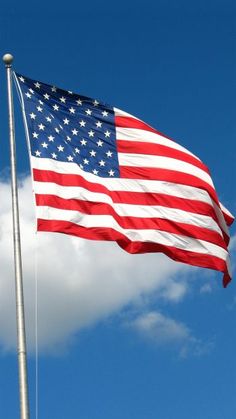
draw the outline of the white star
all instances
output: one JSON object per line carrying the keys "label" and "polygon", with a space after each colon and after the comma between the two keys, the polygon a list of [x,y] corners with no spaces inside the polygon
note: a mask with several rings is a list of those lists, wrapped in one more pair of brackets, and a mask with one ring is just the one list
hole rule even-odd
{"label": "white star", "polygon": [[45,118],[47,119],[46,120],[49,122],[53,121],[52,120],[49,116]]}
{"label": "white star", "polygon": [[114,176],[114,173],[116,173],[112,170],[111,170],[108,172],[109,176]]}
{"label": "white star", "polygon": [[82,105],[82,101],[79,99],[77,101],[76,99],[76,103],[79,105]]}
{"label": "white star", "polygon": [[62,125],[59,125],[60,129],[63,130],[64,129]]}
{"label": "white star", "polygon": [[99,105],[99,102],[96,100],[94,100],[93,104],[95,107]]}
{"label": "white star", "polygon": [[77,136],[78,132],[78,130],[74,129],[72,130],[72,134]]}
{"label": "white star", "polygon": [[31,98],[32,95],[28,92],[24,94],[29,98]]}
{"label": "white star", "polygon": [[55,136],[54,138],[51,134],[49,137],[48,135],[48,139],[50,142],[54,142]]}
{"label": "white star", "polygon": [[93,174],[98,175],[98,172],[95,168],[93,171]]}
{"label": "white star", "polygon": [[71,91],[67,91],[69,95],[70,93],[72,96],[73,92]]}
{"label": "white star", "polygon": [[83,139],[79,142],[81,142],[81,145],[86,145],[87,143],[87,141]]}
{"label": "white star", "polygon": [[40,99],[39,102],[41,105],[44,105],[44,101],[43,103]]}
{"label": "white star", "polygon": [[89,163],[89,159],[88,161],[85,157],[85,159],[83,159],[84,164],[88,165]]}
{"label": "white star", "polygon": [[32,112],[30,115],[31,120],[32,119],[35,119],[36,117],[36,115]]}
{"label": "white star", "polygon": [[105,118],[106,117],[108,116],[108,112],[107,111],[103,111],[102,114]]}
{"label": "white star", "polygon": [[37,82],[35,83],[34,84],[36,88],[40,88],[41,84]]}
{"label": "white star", "polygon": [[34,132],[33,133],[33,138],[36,138],[37,139],[39,135],[38,133]]}
{"label": "white star", "polygon": [[41,154],[42,153],[38,150],[36,151],[35,152],[36,156],[38,156],[38,158]]}
{"label": "white star", "polygon": [[67,141],[71,141],[71,137],[67,136],[66,139]]}
{"label": "white star", "polygon": [[85,121],[81,120],[79,123],[81,127],[85,127],[86,123]]}
{"label": "white star", "polygon": [[30,88],[30,90],[29,88],[30,93],[34,94],[34,90]]}
{"label": "white star", "polygon": [[42,110],[44,109],[39,106],[37,106],[37,110],[40,112],[44,111]]}
{"label": "white star", "polygon": [[62,96],[60,99],[61,103],[66,103],[66,98]]}
{"label": "white star", "polygon": [[59,135],[60,131],[58,128],[55,128],[55,130]]}
{"label": "white star", "polygon": [[51,89],[52,92],[56,92],[57,90],[57,89],[54,85]]}
{"label": "white star", "polygon": [[52,158],[57,159],[57,154],[55,153],[51,153]]}
{"label": "white star", "polygon": [[68,161],[73,161],[73,157],[70,155],[67,157]]}
{"label": "white star", "polygon": [[88,109],[84,112],[88,115],[91,115],[92,113],[93,112],[89,109]]}
{"label": "white star", "polygon": [[97,140],[97,143],[98,147],[102,147],[103,143],[100,139],[98,142]]}
{"label": "white star", "polygon": [[101,160],[99,163],[100,166],[103,167],[105,166],[105,161]]}
{"label": "white star", "polygon": [[58,151],[64,152],[62,151],[64,151],[64,147],[60,145],[57,147]]}
{"label": "white star", "polygon": [[102,122],[98,121],[96,124],[97,128],[101,128],[102,126]]}
{"label": "white star", "polygon": [[75,113],[75,109],[72,107],[69,109],[70,113],[74,114]]}
{"label": "white star", "polygon": [[90,130],[88,133],[89,137],[94,137],[94,131]]}
{"label": "white star", "polygon": [[53,109],[57,111],[59,110],[59,106],[55,104],[54,106],[53,104]]}
{"label": "white star", "polygon": [[39,129],[40,130],[44,130],[45,128],[45,127],[42,123],[38,125]]}
{"label": "white star", "polygon": [[25,79],[21,76],[20,75],[19,80],[24,83],[25,81]]}
{"label": "white star", "polygon": [[47,93],[43,95],[46,100],[49,100],[50,97]]}
{"label": "white star", "polygon": [[66,118],[63,120],[63,123],[66,125],[68,125],[70,121]]}
{"label": "white star", "polygon": [[91,157],[95,157],[96,155],[96,151],[92,150],[90,152]]}
{"label": "white star", "polygon": [[43,148],[47,148],[48,146],[49,145],[45,142],[41,144]]}
{"label": "white star", "polygon": [[75,153],[80,154],[80,150],[77,148],[75,148]]}
{"label": "white star", "polygon": [[111,151],[107,151],[109,152],[106,152],[107,157],[112,157],[112,153],[113,154]]}
{"label": "white star", "polygon": [[105,133],[104,132],[105,136],[106,137],[110,137],[111,133],[111,131],[110,133],[107,129]]}
{"label": "white star", "polygon": [[83,169],[83,165],[81,164],[79,165],[81,169]]}

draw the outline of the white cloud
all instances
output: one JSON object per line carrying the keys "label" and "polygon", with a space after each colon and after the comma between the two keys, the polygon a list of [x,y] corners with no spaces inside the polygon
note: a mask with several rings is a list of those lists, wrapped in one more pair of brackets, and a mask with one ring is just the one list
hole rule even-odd
{"label": "white cloud", "polygon": [[169,317],[165,317],[163,314],[153,311],[139,316],[129,324],[133,328],[147,338],[152,340],[159,345],[173,342],[182,341],[188,339],[190,335],[188,328],[182,323],[178,322],[174,320]]}
{"label": "white cloud", "polygon": [[161,312],[151,311],[146,313],[139,315],[134,319],[125,323],[125,326],[134,330],[143,338],[159,346],[164,345],[168,345],[179,349],[180,356],[185,358],[190,355],[200,356],[209,352],[213,348],[213,343],[204,343],[199,339],[195,338],[190,329],[183,323],[175,320],[170,317],[164,316]]}
{"label": "white cloud", "polygon": [[[162,254],[129,255],[118,247],[115,243],[88,241],[60,234],[41,233],[35,234],[34,228],[35,224],[34,219],[33,201],[31,189],[31,181],[28,177],[22,180],[20,187],[20,208],[24,285],[28,344],[31,350],[34,346],[35,337],[35,275],[38,281],[38,341],[40,350],[53,350],[69,343],[71,338],[81,329],[118,312],[130,303],[139,304],[151,295],[155,294],[155,298],[160,298],[174,302],[181,300],[184,296],[187,290],[185,278],[189,268],[185,265],[174,263]],[[3,350],[11,350],[15,345],[15,312],[12,231],[10,191],[10,185],[0,181],[0,262],[1,270],[0,293],[0,344]],[[188,333],[184,329],[176,328],[175,334]],[[173,278],[178,272],[178,282]]]}

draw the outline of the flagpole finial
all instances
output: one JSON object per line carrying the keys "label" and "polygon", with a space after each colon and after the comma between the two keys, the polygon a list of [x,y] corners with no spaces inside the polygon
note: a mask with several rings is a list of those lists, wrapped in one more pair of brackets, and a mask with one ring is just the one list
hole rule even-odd
{"label": "flagpole finial", "polygon": [[8,53],[3,56],[3,60],[5,64],[8,68],[9,65],[10,67],[13,61],[13,56],[10,54]]}

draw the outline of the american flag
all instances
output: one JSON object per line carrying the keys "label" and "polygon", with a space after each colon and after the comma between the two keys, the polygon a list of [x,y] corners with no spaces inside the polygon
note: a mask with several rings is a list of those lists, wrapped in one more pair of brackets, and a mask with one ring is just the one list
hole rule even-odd
{"label": "american flag", "polygon": [[115,241],[125,250],[130,253],[162,252],[174,260],[197,266],[214,269],[224,273],[223,285],[227,285],[231,278],[228,249],[229,239],[228,227],[233,221],[233,215],[220,203],[207,167],[193,154],[136,117],[102,102],[40,82],[33,80],[14,72],[14,77],[19,91],[29,146],[37,215],[37,231],[61,232],[89,239]]}

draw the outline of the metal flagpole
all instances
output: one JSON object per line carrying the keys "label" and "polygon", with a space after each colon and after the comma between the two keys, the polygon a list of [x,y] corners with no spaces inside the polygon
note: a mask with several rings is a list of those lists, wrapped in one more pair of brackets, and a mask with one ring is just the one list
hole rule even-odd
{"label": "metal flagpole", "polygon": [[19,213],[18,200],[17,175],[16,174],[16,159],[15,138],[14,115],[13,104],[12,81],[12,72],[11,67],[13,59],[13,56],[9,54],[4,54],[3,59],[5,64],[7,76],[8,104],[9,116],[9,136],[10,146],[11,168],[12,194],[13,231],[14,253],[15,275],[16,307],[17,330],[18,348],[18,358],[19,380],[20,409],[21,419],[29,419],[28,385],[27,379],[26,346],[25,328],[24,309],[23,284],[22,275],[21,247],[20,238]]}

